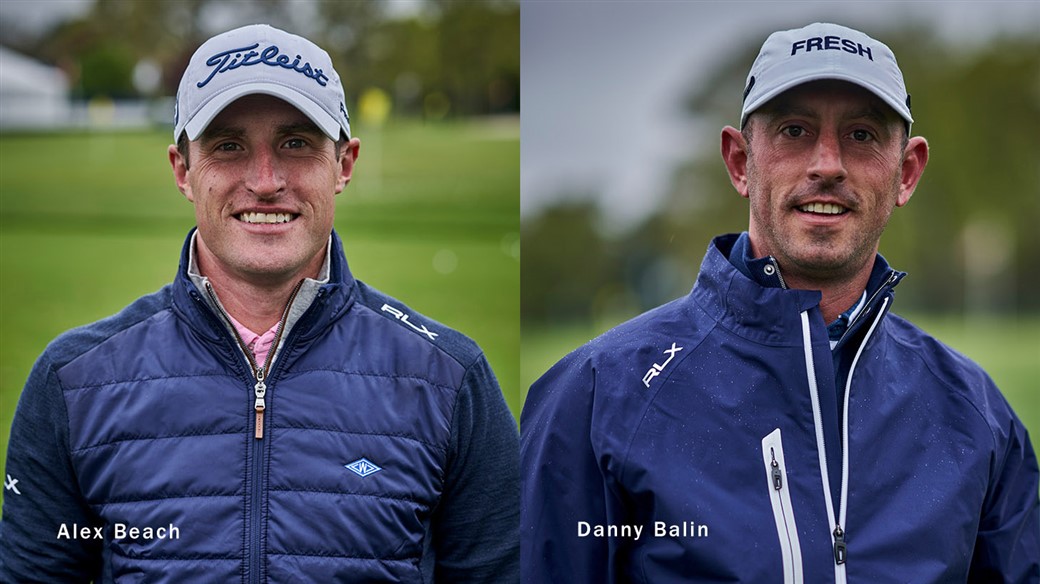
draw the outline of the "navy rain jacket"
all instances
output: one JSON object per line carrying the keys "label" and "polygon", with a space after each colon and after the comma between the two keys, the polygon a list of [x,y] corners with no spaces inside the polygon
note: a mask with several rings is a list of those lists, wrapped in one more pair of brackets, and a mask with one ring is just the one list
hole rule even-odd
{"label": "navy rain jacket", "polygon": [[709,248],[692,293],[621,325],[568,355],[532,386],[521,418],[522,512],[521,528],[522,580],[527,583],[830,582],[996,583],[1040,581],[1040,524],[1037,464],[1027,433],[991,380],[979,367],[889,311],[895,285],[902,276],[877,256],[866,304],[832,354],[817,292],[764,287],[742,274],[728,259],[737,236],[718,237]]}
{"label": "navy rain jacket", "polygon": [[225,325],[187,276],[187,242],[176,281],[110,318],[64,334],[48,346],[31,373],[15,414],[5,470],[20,492],[6,491],[0,533],[0,582],[290,582],[505,582],[518,580],[518,434],[486,358],[472,341],[353,279],[334,233],[329,278],[288,334],[266,379],[263,439],[254,439],[254,378],[250,365]]}

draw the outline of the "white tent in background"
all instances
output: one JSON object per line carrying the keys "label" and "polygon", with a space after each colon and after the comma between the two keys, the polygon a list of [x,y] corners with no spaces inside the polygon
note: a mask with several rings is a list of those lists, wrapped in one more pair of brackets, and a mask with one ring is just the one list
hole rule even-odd
{"label": "white tent in background", "polygon": [[50,67],[0,45],[0,129],[14,129],[47,128],[67,126],[70,122],[71,110],[68,94],[68,82],[64,73],[56,68]]}

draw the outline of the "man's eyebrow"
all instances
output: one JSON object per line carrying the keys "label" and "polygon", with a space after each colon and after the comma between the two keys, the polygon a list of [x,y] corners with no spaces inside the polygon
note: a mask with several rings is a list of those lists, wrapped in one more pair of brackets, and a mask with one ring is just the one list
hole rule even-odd
{"label": "man's eyebrow", "polygon": [[[236,126],[218,126],[210,125],[200,136],[198,140],[201,142],[210,142],[225,139],[241,139],[245,137],[246,133],[245,128]],[[318,135],[324,135],[323,131],[312,122],[303,122],[301,121],[277,126],[276,130],[279,135],[301,134]]]}
{"label": "man's eyebrow", "polygon": [[781,101],[773,104],[767,108],[763,108],[762,112],[768,121],[772,122],[778,118],[794,115],[815,119],[819,117],[819,114],[811,108],[795,103]]}
{"label": "man's eyebrow", "polygon": [[278,126],[277,129],[278,134],[282,135],[295,134],[319,134],[324,135],[324,132],[312,122],[308,121],[306,122],[297,122]]}
{"label": "man's eyebrow", "polygon": [[231,126],[215,126],[211,124],[200,136],[198,140],[201,142],[210,142],[221,139],[240,139],[244,137],[246,132],[244,128]]}
{"label": "man's eyebrow", "polygon": [[851,113],[846,118],[851,120],[862,119],[866,119],[874,122],[879,125],[887,125],[891,120],[892,116],[888,115],[888,111],[874,104],[872,104],[862,109]]}
{"label": "man's eyebrow", "polygon": [[[812,119],[816,119],[820,116],[814,109],[795,103],[779,102],[762,111],[767,121],[772,122],[779,118],[795,115]],[[891,121],[892,117],[887,110],[875,104],[870,104],[862,109],[853,111],[842,116],[846,120],[853,120],[866,119],[881,125],[886,125]]]}

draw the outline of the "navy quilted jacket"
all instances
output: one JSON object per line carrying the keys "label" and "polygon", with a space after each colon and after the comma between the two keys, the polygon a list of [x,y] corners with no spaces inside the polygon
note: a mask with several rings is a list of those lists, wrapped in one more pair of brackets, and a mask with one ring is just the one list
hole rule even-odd
{"label": "navy quilted jacket", "polygon": [[0,534],[0,581],[199,582],[506,582],[518,579],[518,440],[516,427],[485,358],[473,342],[352,278],[334,233],[329,281],[289,332],[267,377],[263,439],[254,439],[254,380],[251,368],[229,331],[186,275],[187,244],[176,281],[156,293],[142,298],[114,317],[65,333],[50,345],[34,367],[15,413],[5,472],[18,482],[6,492]]}
{"label": "navy quilted jacket", "polygon": [[1040,582],[1040,511],[1037,462],[1024,427],[986,374],[976,365],[889,311],[900,274],[877,256],[865,306],[832,352],[819,304],[820,292],[764,287],[738,270],[729,258],[738,236],[723,236],[712,242],[692,293],[615,328],[566,357],[532,386],[522,416],[522,578],[525,583],[836,582],[865,583]]}

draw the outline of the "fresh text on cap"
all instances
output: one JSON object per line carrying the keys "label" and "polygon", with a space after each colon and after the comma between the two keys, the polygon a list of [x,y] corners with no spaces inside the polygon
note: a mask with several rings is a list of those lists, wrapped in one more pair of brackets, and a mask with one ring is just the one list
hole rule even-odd
{"label": "fresh text on cap", "polygon": [[841,50],[862,56],[866,56],[869,60],[873,61],[871,49],[853,41],[836,36],[827,36],[825,37],[814,37],[794,42],[791,51],[790,55],[793,56],[800,50],[807,52],[815,50]]}

